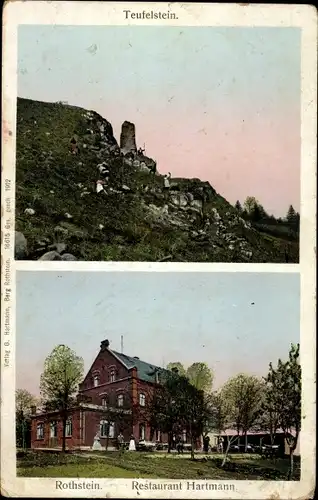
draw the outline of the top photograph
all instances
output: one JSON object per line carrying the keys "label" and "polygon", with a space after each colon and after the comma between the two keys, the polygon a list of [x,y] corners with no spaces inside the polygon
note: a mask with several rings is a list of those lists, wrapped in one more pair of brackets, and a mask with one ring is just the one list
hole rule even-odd
{"label": "top photograph", "polygon": [[251,27],[149,26],[20,25],[18,31],[18,75],[16,129],[15,260],[48,261],[111,261],[233,263],[299,263],[301,116],[301,38],[299,28]]}

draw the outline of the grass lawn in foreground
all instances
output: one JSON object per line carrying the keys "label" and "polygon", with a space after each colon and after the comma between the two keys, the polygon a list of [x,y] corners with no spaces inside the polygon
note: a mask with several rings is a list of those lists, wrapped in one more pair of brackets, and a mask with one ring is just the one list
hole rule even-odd
{"label": "grass lawn in foreground", "polygon": [[[121,454],[117,452],[83,453],[79,452],[64,455],[57,453],[30,452],[17,460],[17,475],[25,477],[39,477],[106,478],[110,477],[115,478],[189,479],[198,480],[208,479],[223,480],[287,480],[288,459],[267,460],[248,455],[232,456],[229,464],[224,468],[220,468],[221,457],[212,455],[207,458],[199,454],[193,462],[188,455],[176,455],[130,452]],[[294,480],[299,480],[300,474],[296,462],[295,466],[296,472]]]}

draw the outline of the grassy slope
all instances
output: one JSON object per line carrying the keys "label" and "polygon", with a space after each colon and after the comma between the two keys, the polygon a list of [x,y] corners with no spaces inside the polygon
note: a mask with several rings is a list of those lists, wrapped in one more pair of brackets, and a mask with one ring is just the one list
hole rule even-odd
{"label": "grassy slope", "polygon": [[[18,460],[18,476],[37,477],[105,477],[128,478],[141,478],[196,479],[218,479],[222,480],[237,479],[264,479],[278,480],[286,479],[288,470],[288,459],[266,460],[253,456],[232,456],[231,461],[235,467],[231,470],[221,469],[213,457],[205,462],[198,459],[191,461],[188,457],[162,454],[159,456],[146,453],[131,453],[127,452],[122,455],[116,452],[103,453],[93,456],[83,455],[68,455],[64,457],[59,454],[29,454],[25,457]],[[296,470],[295,479],[299,479],[299,469],[296,463]]]}
{"label": "grassy slope", "polygon": [[[234,262],[247,261],[236,251],[230,251],[227,244],[214,247],[208,242],[198,243],[189,238],[188,232],[174,227],[153,226],[145,217],[140,203],[141,195],[146,203],[155,203],[151,194],[139,194],[143,184],[162,184],[162,177],[153,177],[123,165],[121,158],[113,158],[111,162],[113,187],[119,187],[125,184],[132,188],[134,194],[98,196],[94,193],[96,177],[96,166],[101,160],[92,148],[82,149],[79,156],[69,155],[69,145],[71,137],[76,134],[81,141],[94,146],[94,137],[87,134],[88,122],[83,116],[84,110],[76,107],[18,99],[17,125],[16,212],[16,229],[23,232],[27,238],[31,252],[44,237],[53,242],[54,229],[68,211],[73,217],[72,222],[76,227],[61,239],[68,244],[68,250],[81,260],[128,260],[157,261],[171,254],[174,261],[204,261]],[[278,238],[251,231],[236,228],[230,230],[246,238],[253,248],[252,262],[285,262],[284,251],[286,243]],[[208,209],[215,207],[226,222],[227,214],[237,212],[226,200],[216,193]],[[298,244],[288,243],[291,262],[298,260]],[[77,183],[81,183],[91,191],[91,195],[81,198]],[[35,216],[25,215],[24,210],[29,207],[35,209]],[[98,227],[100,223],[106,227],[101,231]],[[184,178],[180,183],[189,184]],[[155,200],[157,205],[164,202]]]}

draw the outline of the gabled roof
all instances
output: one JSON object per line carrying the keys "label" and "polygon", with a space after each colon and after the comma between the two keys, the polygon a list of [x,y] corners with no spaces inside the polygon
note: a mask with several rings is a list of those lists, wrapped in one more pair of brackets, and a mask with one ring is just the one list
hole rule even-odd
{"label": "gabled roof", "polygon": [[144,381],[149,382],[156,382],[156,372],[161,373],[165,373],[163,372],[167,371],[160,367],[148,363],[139,359],[140,358],[131,357],[125,354],[120,353],[116,351],[110,350],[128,369],[135,367],[138,373],[138,378]]}

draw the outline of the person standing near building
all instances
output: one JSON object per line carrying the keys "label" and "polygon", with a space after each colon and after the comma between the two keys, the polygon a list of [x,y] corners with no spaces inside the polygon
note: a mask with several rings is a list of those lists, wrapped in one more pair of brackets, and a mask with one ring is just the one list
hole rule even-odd
{"label": "person standing near building", "polygon": [[136,447],[135,440],[134,436],[132,435],[130,439],[129,446],[129,451],[136,451]]}
{"label": "person standing near building", "polygon": [[203,448],[205,453],[208,453],[209,451],[209,444],[210,440],[209,436],[204,436],[203,441]]}
{"label": "person standing near building", "polygon": [[118,449],[121,450],[123,449],[124,443],[124,437],[122,433],[120,432],[117,438],[118,445]]}

